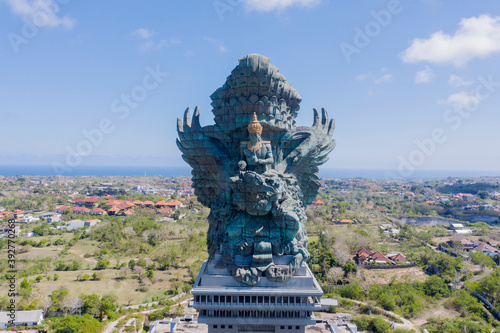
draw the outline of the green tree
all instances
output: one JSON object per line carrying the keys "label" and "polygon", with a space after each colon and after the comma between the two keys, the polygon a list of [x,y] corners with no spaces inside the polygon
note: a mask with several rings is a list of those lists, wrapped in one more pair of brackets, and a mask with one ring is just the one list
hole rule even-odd
{"label": "green tree", "polygon": [[99,296],[95,294],[90,294],[92,295],[82,295],[83,303],[82,309],[83,313],[88,314],[96,318],[100,317],[101,313],[101,301]]}
{"label": "green tree", "polygon": [[90,333],[101,332],[103,329],[103,324],[99,321],[89,315],[84,315],[80,316],[76,315],[69,315],[71,316],[59,317],[51,317],[50,322],[51,329],[53,329],[55,333]]}
{"label": "green tree", "polygon": [[110,261],[106,260],[99,260],[97,264],[96,265],[95,270],[101,270],[105,269],[110,265]]}
{"label": "green tree", "polygon": [[485,198],[486,200],[489,196],[488,192],[483,190],[482,190],[478,192],[477,195],[479,197],[484,200]]}
{"label": "green tree", "polygon": [[113,295],[106,295],[108,296],[103,296],[101,300],[101,311],[103,312],[109,317],[113,316],[116,310],[118,305],[117,303],[118,299],[117,296]]}

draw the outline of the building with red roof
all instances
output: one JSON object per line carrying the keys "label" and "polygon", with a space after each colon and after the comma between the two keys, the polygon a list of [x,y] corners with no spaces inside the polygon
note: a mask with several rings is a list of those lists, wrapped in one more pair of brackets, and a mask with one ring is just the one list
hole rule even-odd
{"label": "building with red roof", "polygon": [[314,207],[320,207],[324,206],[325,203],[321,200],[318,199],[318,200],[312,202],[311,206]]}

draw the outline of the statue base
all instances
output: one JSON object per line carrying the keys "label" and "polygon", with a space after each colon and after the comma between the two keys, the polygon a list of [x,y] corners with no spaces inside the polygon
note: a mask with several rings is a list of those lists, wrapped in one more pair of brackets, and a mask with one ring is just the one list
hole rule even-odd
{"label": "statue base", "polygon": [[252,286],[236,281],[227,269],[216,268],[213,260],[205,261],[202,267],[192,290],[194,298],[193,307],[199,311],[198,323],[208,325],[208,333],[231,332],[258,332],[279,333],[290,332],[305,333],[305,326],[317,324],[312,311],[321,311],[320,299],[323,293],[321,288],[307,265],[303,263],[297,274],[285,282],[272,282],[263,276],[257,285]]}

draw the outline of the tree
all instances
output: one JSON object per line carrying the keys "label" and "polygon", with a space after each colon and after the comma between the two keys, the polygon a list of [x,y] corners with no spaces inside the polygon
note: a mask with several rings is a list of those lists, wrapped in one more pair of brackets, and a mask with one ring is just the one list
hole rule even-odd
{"label": "tree", "polygon": [[342,268],[340,267],[334,267],[330,268],[327,274],[327,279],[331,286],[332,285],[337,285],[338,280],[344,276],[344,272]]}
{"label": "tree", "polygon": [[451,245],[451,246],[454,250],[454,251],[458,253],[460,251],[464,248],[463,244],[459,241],[453,241]]}
{"label": "tree", "polygon": [[450,291],[447,285],[442,278],[435,276],[431,276],[422,284],[423,290],[426,295],[433,297],[448,296],[450,295]]}
{"label": "tree", "polygon": [[83,299],[79,297],[66,297],[62,302],[61,306],[64,310],[64,312],[66,312],[72,315],[76,314],[77,312],[81,313],[82,307],[84,303]]}
{"label": "tree", "polygon": [[118,299],[115,295],[106,295],[108,296],[103,296],[101,300],[101,311],[105,313],[108,317],[112,316],[116,310],[118,305],[117,303]]}
{"label": "tree", "polygon": [[98,295],[94,294],[90,294],[92,295],[82,295],[83,303],[82,309],[83,313],[89,314],[95,318],[99,317],[101,313],[101,301]]}
{"label": "tree", "polygon": [[50,322],[51,328],[56,333],[90,333],[101,332],[103,329],[103,324],[91,316],[89,315],[82,315],[84,316],[74,315],[76,316],[56,317],[51,318]]}
{"label": "tree", "polygon": [[358,268],[358,267],[355,262],[351,259],[344,265],[343,264],[343,269],[346,277],[348,274],[353,273],[357,272]]}
{"label": "tree", "polygon": [[108,260],[99,260],[97,264],[96,265],[95,270],[101,270],[105,269],[110,265],[110,261]]}
{"label": "tree", "polygon": [[486,200],[489,196],[488,192],[483,190],[482,190],[478,192],[477,195],[479,197],[484,200],[485,198]]}

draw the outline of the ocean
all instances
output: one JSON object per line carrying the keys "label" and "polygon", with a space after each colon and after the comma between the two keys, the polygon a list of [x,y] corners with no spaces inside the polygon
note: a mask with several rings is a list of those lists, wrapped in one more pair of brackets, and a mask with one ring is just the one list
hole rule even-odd
{"label": "ocean", "polygon": [[[474,171],[452,170],[416,170],[406,177],[400,176],[397,171],[393,170],[369,169],[342,169],[320,168],[320,176],[323,178],[352,178],[356,177],[377,179],[392,178],[432,178],[463,177],[500,176],[500,172],[496,171]],[[191,176],[191,168],[187,165],[183,167],[159,166],[82,166],[67,170],[61,175],[68,176],[156,176],[172,177],[175,176]],[[0,165],[0,176],[56,176],[58,172],[49,165]]]}

